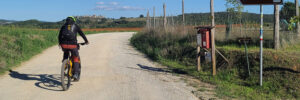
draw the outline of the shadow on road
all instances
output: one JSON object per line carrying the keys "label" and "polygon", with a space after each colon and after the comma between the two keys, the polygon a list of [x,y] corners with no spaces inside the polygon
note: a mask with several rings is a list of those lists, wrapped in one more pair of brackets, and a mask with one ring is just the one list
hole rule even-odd
{"label": "shadow on road", "polygon": [[268,68],[264,68],[264,71],[282,71],[280,72],[287,71],[293,73],[300,73],[300,72],[292,69],[279,67],[270,67]]}
{"label": "shadow on road", "polygon": [[13,78],[14,78],[27,81],[38,81],[35,83],[35,87],[36,86],[43,89],[54,91],[62,91],[61,87],[60,76],[61,75],[56,74],[56,75],[40,74],[23,74],[16,71],[10,70],[8,71],[10,72],[9,75]]}
{"label": "shadow on road", "polygon": [[169,71],[165,68],[156,68],[143,65],[139,64],[136,65],[145,70],[146,70],[158,72],[171,72]]}

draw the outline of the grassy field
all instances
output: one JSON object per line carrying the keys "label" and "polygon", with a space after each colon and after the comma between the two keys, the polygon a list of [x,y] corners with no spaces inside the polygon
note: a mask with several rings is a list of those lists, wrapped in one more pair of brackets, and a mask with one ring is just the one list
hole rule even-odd
{"label": "grassy field", "polygon": [[[164,32],[160,30],[145,30],[133,36],[131,40],[131,44],[154,60],[159,62],[164,65],[168,66],[174,73],[187,74],[206,82],[217,85],[216,93],[221,98],[251,99],[253,100],[276,99],[300,99],[300,87],[299,83],[300,81],[299,77],[300,67],[300,44],[290,45],[280,50],[276,51],[268,47],[264,49],[264,83],[262,87],[259,86],[259,48],[256,40],[253,40],[253,43],[249,45],[250,75],[249,75],[246,61],[246,57],[243,45],[239,45],[239,43],[233,42],[235,39],[227,39],[232,42],[225,41],[224,36],[224,30],[219,28],[217,31],[217,48],[223,55],[229,59],[229,63],[227,63],[217,54],[217,76],[211,76],[211,66],[207,63],[203,63],[201,72],[196,71],[196,34],[195,30],[189,29],[189,34],[182,34],[182,31]],[[266,38],[272,39],[271,32],[266,34]],[[237,36],[241,34],[232,34]]]}
{"label": "grassy field", "polygon": [[[49,30],[29,29],[25,28],[7,27],[0,27],[0,74],[4,74],[3,73],[11,68],[16,66],[22,62],[30,59],[31,57],[40,53],[47,48],[54,45],[58,43],[57,37],[58,35],[58,30]],[[96,30],[94,31],[84,31],[85,34],[100,33]]]}

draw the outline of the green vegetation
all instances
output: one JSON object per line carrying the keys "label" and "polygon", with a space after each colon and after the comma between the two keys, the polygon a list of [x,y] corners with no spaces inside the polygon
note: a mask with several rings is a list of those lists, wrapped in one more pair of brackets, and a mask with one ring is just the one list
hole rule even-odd
{"label": "green vegetation", "polygon": [[[20,28],[14,27],[0,27],[0,74],[19,64],[23,61],[29,60],[31,57],[41,52],[45,49],[56,44],[57,44],[58,40],[57,41],[58,31],[46,31],[35,29]],[[97,32],[93,32],[84,32],[88,34],[95,33]]]}
{"label": "green vegetation", "polygon": [[295,3],[291,2],[285,2],[283,6],[280,11],[280,19],[283,19],[289,21],[293,16],[297,16],[296,15],[295,11],[296,13]]}
{"label": "green vegetation", "polygon": [[[259,86],[259,49],[254,45],[249,47],[249,55],[251,76],[249,75],[243,46],[237,44],[229,44],[225,45],[217,43],[217,48],[223,55],[229,59],[229,63],[227,63],[217,54],[217,67],[218,71],[216,76],[211,76],[211,66],[207,63],[202,63],[202,72],[198,72],[196,68],[196,34],[181,34],[180,31],[163,33],[163,31],[155,30],[146,30],[136,34],[131,39],[131,44],[152,59],[159,62],[164,65],[168,66],[173,72],[181,74],[187,74],[206,82],[217,85],[216,92],[219,97],[257,100],[266,99],[299,99],[300,97],[299,73],[300,69],[300,45],[295,46],[291,46],[284,50],[278,51],[266,48],[264,51],[264,83],[262,87]],[[195,33],[194,31],[189,33]]]}
{"label": "green vegetation", "polygon": [[10,67],[15,66],[23,61],[27,60],[33,56],[39,53],[43,50],[52,45],[56,44],[58,32],[56,31],[42,31],[31,29],[20,28],[12,27],[0,27],[0,73],[2,73],[5,71],[9,70]]}

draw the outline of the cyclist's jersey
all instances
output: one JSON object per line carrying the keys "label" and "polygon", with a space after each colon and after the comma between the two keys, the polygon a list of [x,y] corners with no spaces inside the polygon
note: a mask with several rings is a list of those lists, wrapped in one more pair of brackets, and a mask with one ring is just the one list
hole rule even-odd
{"label": "cyclist's jersey", "polygon": [[[59,42],[59,44],[72,44],[77,45],[77,37],[76,39],[77,33],[79,33],[79,35],[83,38],[85,42],[89,42],[88,41],[86,37],[78,25],[76,24],[75,23],[73,20],[67,20],[67,22],[61,27],[58,38]],[[74,37],[75,35],[75,38],[73,39],[68,39],[70,40],[64,39],[66,38],[62,35],[65,34],[64,32],[71,32]],[[68,30],[69,31],[64,31],[64,30]],[[70,27],[71,25],[71,29]],[[69,34],[71,33],[67,33]]]}

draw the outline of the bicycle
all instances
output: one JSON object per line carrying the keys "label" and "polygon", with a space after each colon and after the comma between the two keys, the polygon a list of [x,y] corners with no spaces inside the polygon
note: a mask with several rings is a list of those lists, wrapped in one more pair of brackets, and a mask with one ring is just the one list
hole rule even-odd
{"label": "bicycle", "polygon": [[[68,59],[63,60],[63,62],[61,68],[61,83],[63,90],[64,91],[68,90],[71,84],[71,80],[73,79],[74,81],[73,74],[74,74],[73,71],[73,62],[71,58],[72,58],[70,54],[68,58]],[[81,69],[80,56],[79,58],[79,74],[77,82],[78,80],[79,82]],[[78,50],[80,49],[80,45],[85,45],[85,43],[79,43],[77,44]]]}

